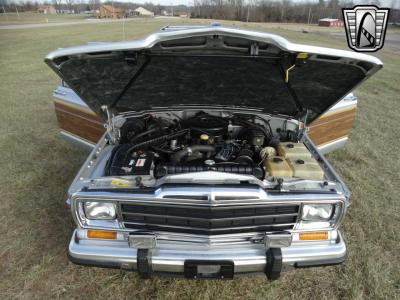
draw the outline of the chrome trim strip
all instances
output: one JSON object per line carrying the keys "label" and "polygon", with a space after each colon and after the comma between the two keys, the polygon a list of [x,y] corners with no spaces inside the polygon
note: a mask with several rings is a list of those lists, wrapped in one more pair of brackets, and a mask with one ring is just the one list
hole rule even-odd
{"label": "chrome trim strip", "polygon": [[341,190],[337,191],[340,194],[345,197],[346,207],[347,205],[348,207],[349,203],[350,192],[340,177],[333,168],[324,156],[320,153],[318,149],[312,141],[307,135],[305,132],[302,138],[303,142],[320,164],[323,168],[325,175],[327,179],[337,183],[337,187]]}
{"label": "chrome trim strip", "polygon": [[[173,218],[177,219],[188,220],[198,220],[211,221],[215,221],[222,220],[220,221],[241,220],[251,219],[268,218],[284,217],[293,216],[297,216],[298,212],[294,213],[282,214],[260,215],[254,215],[235,217],[226,217],[228,218],[220,217],[215,218],[193,217],[188,216],[168,215],[155,214],[143,213],[138,213],[124,212],[121,214],[137,216],[152,217]],[[124,223],[137,224],[134,222],[124,221]],[[136,223],[139,224],[143,224],[141,223]]]}
{"label": "chrome trim strip", "polygon": [[[125,223],[123,224],[129,224],[139,226],[147,225],[156,226],[162,228],[167,228],[169,231],[173,229],[184,229],[193,230],[204,231],[215,232],[227,230],[232,230],[247,229],[251,230],[258,226],[242,226],[218,228],[203,228],[187,226],[181,226],[167,225],[148,223],[123,222]],[[260,227],[264,226],[265,227],[278,227],[293,226],[297,223],[282,223],[282,224],[260,225]],[[135,229],[131,229],[127,228],[130,230],[134,230]]]}
{"label": "chrome trim strip", "polygon": [[254,243],[261,243],[264,238],[265,233],[237,233],[229,234],[207,235],[199,234],[177,233],[169,232],[153,231],[159,241],[173,241],[175,245],[185,245],[189,244],[192,246],[198,245],[204,247],[204,245],[234,245]]}
{"label": "chrome trim strip", "polygon": [[[326,114],[327,114],[345,109],[352,109],[357,107],[358,99],[353,93],[349,93],[349,94],[342,98],[342,100],[333,106],[329,109]],[[322,118],[325,115],[321,115]]]}
{"label": "chrome trim strip", "polygon": [[69,143],[80,147],[85,150],[89,152],[90,151],[95,147],[95,144],[93,144],[86,140],[82,138],[80,138],[64,130],[61,130],[60,133],[63,139]]}
{"label": "chrome trim strip", "polygon": [[318,150],[323,154],[326,154],[341,148],[344,147],[348,140],[348,136],[346,136],[341,138],[340,138],[324,144],[318,146]]}
{"label": "chrome trim strip", "polygon": [[66,105],[70,105],[89,113],[95,114],[88,106],[71,88],[60,85],[53,91],[54,102],[55,101],[56,102],[65,103]]}
{"label": "chrome trim strip", "polygon": [[90,201],[99,201],[112,202],[117,201],[121,203],[135,203],[149,205],[172,205],[185,208],[187,205],[196,206],[214,207],[223,206],[249,206],[251,207],[263,205],[277,205],[299,204],[306,202],[313,202],[334,203],[344,201],[345,199],[344,195],[339,193],[318,193],[314,191],[299,193],[282,192],[272,193],[260,189],[260,199],[252,200],[223,200],[213,201],[205,200],[185,199],[173,200],[175,199],[162,198],[164,194],[169,192],[176,193],[176,189],[186,188],[190,194],[198,189],[203,194],[211,190],[214,195],[217,193],[234,195],[236,191],[242,191],[247,189],[239,186],[237,188],[219,187],[221,188],[205,186],[198,188],[189,185],[187,186],[182,185],[176,188],[174,187],[162,187],[158,189],[153,193],[132,193],[119,191],[118,193],[111,191],[87,191],[74,193],[71,198],[73,202]]}

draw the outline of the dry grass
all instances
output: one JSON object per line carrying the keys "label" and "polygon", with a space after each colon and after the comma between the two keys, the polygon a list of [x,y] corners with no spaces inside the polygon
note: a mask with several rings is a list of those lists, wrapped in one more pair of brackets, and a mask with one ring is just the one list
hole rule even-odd
{"label": "dry grass", "polygon": [[9,12],[5,15],[4,13],[0,14],[0,25],[15,24],[20,24],[43,23],[55,23],[76,21],[80,21],[84,20],[84,15],[77,15],[69,14],[61,15],[41,14],[34,12],[20,12],[18,15],[15,11],[13,12]]}
{"label": "dry grass", "polygon": [[[186,298],[190,299],[277,298],[328,298],[333,299],[352,298],[399,298],[400,284],[400,238],[398,227],[400,219],[399,202],[400,165],[399,161],[400,135],[399,124],[400,62],[398,49],[386,48],[376,54],[385,62],[385,68],[358,89],[359,108],[354,128],[347,146],[328,157],[352,191],[351,206],[342,228],[348,247],[349,257],[346,265],[315,269],[306,269],[284,274],[278,282],[269,283],[264,277],[239,279],[231,281],[190,281],[157,278],[145,281],[140,280],[136,274],[115,270],[82,267],[73,265],[66,258],[67,245],[74,226],[67,207],[64,203],[68,186],[85,158],[85,154],[65,143],[58,136],[58,127],[54,114],[51,93],[59,81],[56,76],[43,62],[43,57],[52,49],[94,41],[109,41],[122,39],[122,25],[115,23],[78,26],[0,31],[0,152],[2,156],[0,168],[0,233],[0,294],[2,299],[61,298]],[[341,48],[346,48],[346,41],[319,34],[305,34],[285,29],[284,25],[234,23],[280,34],[294,41]],[[127,39],[140,37],[166,25],[164,20],[146,20],[126,24]]]}

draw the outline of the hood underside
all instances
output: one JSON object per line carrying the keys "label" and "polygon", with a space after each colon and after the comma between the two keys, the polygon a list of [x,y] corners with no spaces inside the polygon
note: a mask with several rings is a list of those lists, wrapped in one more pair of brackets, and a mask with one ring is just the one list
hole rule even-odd
{"label": "hood underside", "polygon": [[284,115],[296,118],[304,117],[306,113],[308,124],[339,101],[365,79],[377,71],[383,64],[375,57],[346,51],[292,44],[280,37],[268,34],[220,27],[198,28],[168,31],[155,34],[142,41],[93,45],[58,50],[48,55],[46,61],[60,76],[99,116],[105,117],[101,107],[105,105],[116,113],[127,111],[143,111],[180,105],[189,105],[256,108],[266,113]]}

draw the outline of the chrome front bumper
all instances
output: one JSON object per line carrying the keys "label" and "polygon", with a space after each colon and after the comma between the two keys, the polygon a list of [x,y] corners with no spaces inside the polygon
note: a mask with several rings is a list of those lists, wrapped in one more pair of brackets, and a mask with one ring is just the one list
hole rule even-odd
{"label": "chrome front bumper", "polygon": [[[214,246],[191,246],[178,244],[170,241],[158,243],[156,248],[149,250],[149,264],[153,273],[167,274],[175,276],[184,275],[185,267],[185,261],[233,261],[235,275],[251,273],[264,273],[267,267],[266,253],[267,249],[261,244]],[[75,230],[69,245],[69,257],[71,261],[78,264],[105,267],[119,268],[129,270],[137,270],[138,260],[138,249],[130,248],[127,241],[109,241],[78,239]],[[340,233],[335,241],[321,244],[313,242],[308,244],[292,245],[288,247],[281,248],[282,260],[282,272],[294,268],[340,264],[346,259],[346,246]]]}

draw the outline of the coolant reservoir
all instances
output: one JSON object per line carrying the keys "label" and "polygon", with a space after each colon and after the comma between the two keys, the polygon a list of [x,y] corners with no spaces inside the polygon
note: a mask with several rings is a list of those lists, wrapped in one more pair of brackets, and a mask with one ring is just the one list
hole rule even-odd
{"label": "coolant reservoir", "polygon": [[284,157],[274,156],[264,159],[264,164],[266,171],[267,171],[269,176],[280,177],[291,177],[293,176],[293,172],[287,161]]}
{"label": "coolant reservoir", "polygon": [[314,158],[310,157],[309,158],[301,157],[296,157],[291,158],[288,158],[287,161],[289,165],[293,172],[293,177],[304,179],[317,180],[323,180],[324,178],[324,173],[322,169]]}
{"label": "coolant reservoir", "polygon": [[311,158],[311,154],[304,144],[302,143],[283,142],[278,144],[278,152],[279,156],[281,156],[285,158]]}

